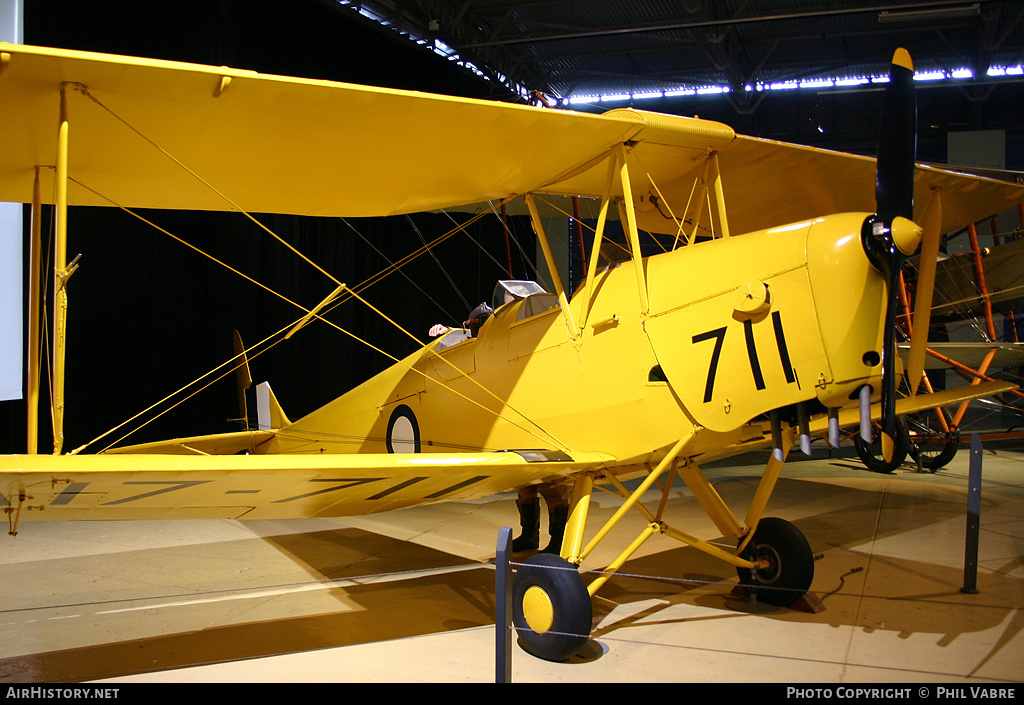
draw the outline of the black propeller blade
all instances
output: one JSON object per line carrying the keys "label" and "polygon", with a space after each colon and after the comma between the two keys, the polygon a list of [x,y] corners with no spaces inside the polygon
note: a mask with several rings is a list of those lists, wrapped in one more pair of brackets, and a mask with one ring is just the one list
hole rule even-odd
{"label": "black propeller blade", "polygon": [[896,431],[895,328],[899,274],[906,257],[915,251],[920,240],[921,230],[912,222],[914,201],[913,194],[917,134],[916,103],[913,84],[913,66],[909,52],[899,48],[894,54],[890,71],[890,82],[886,89],[881,122],[876,172],[876,214],[865,220],[862,233],[863,246],[870,260],[886,279],[888,297],[885,316],[882,358],[882,414],[883,452],[889,460]]}
{"label": "black propeller blade", "polygon": [[877,215],[888,223],[897,216],[913,220],[913,189],[917,136],[916,100],[913,83],[914,72],[911,57],[905,49],[898,49],[893,56],[890,72],[890,81],[886,89],[881,120],[876,171],[876,203]]}

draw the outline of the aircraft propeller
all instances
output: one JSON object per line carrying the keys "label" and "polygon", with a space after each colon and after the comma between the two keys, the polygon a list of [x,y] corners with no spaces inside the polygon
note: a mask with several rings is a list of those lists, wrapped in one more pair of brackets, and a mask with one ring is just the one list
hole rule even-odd
{"label": "aircraft propeller", "polygon": [[915,394],[923,375],[924,366],[938,259],[941,241],[941,231],[942,211],[940,199],[935,196],[929,205],[923,217],[923,234],[913,316],[913,326],[907,368],[907,378],[910,394]]}
{"label": "aircraft propeller", "polygon": [[[886,278],[887,290],[882,357],[881,421],[883,454],[887,460],[891,459],[896,429],[895,405],[896,401],[896,351],[895,332],[899,276],[904,260],[916,250],[923,230],[913,222],[914,180],[917,135],[913,64],[908,52],[901,48],[894,53],[883,105],[876,171],[876,213],[865,220],[862,232],[862,243],[870,261]],[[922,334],[927,335],[927,323]]]}

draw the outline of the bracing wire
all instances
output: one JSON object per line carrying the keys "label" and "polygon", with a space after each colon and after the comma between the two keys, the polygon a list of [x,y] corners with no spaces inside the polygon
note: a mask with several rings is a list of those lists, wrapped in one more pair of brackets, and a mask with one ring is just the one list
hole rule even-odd
{"label": "bracing wire", "polygon": [[[497,217],[510,241],[514,243],[520,254],[521,260],[532,270],[531,275],[534,279],[539,278],[539,271],[533,260],[525,251],[521,243],[499,212],[493,201],[488,201],[487,204],[493,214]],[[495,264],[504,270],[504,267],[493,255],[474,240],[474,242]]]}
{"label": "bracing wire", "polygon": [[[440,261],[433,249],[428,249],[429,254],[460,299],[464,305],[466,311],[470,311],[472,307],[453,280],[447,270]],[[426,240],[410,215],[406,214],[405,218],[417,236],[424,247],[426,247]]]}
{"label": "bracing wire", "polygon": [[290,324],[269,336],[255,345],[238,354],[179,389],[173,392],[78,448],[70,454],[77,454],[86,448],[103,439],[169,401],[205,378],[216,373],[226,367],[228,369],[205,384],[120,437],[103,448],[100,452],[105,451],[124,440],[129,436],[162,416],[235,371],[239,365],[234,363],[244,356],[250,359],[255,359],[271,348],[272,344],[261,350],[258,349],[276,336],[280,335],[291,328],[295,324]]}
{"label": "bracing wire", "polygon": [[[453,322],[461,319],[453,315],[446,309],[418,283],[414,280],[400,268],[394,269],[405,278],[407,282],[415,288],[428,300],[433,304]],[[360,230],[356,228],[345,218],[340,218],[341,222],[354,232],[362,241],[382,258],[386,262],[393,268],[396,264],[389,258],[364,234]]]}
{"label": "bracing wire", "polygon": [[197,180],[263,230],[299,257],[333,281],[336,285],[340,286],[341,282],[269,228],[190,168],[125,120],[90,93],[85,86],[79,85],[78,87],[82,94],[94,102],[109,114]]}
{"label": "bracing wire", "polygon": [[[568,450],[564,444],[516,409],[508,405],[507,401],[482,385],[475,377],[468,375],[444,356],[437,356],[443,361],[502,405],[507,407],[524,420],[535,427],[546,436],[560,446],[561,450]],[[494,411],[445,385],[441,385],[454,392],[466,400],[510,423],[538,438],[543,440],[540,436],[504,416],[499,412]],[[353,296],[366,306],[407,335],[416,340],[411,334],[385,314],[354,292]]]}
{"label": "bracing wire", "polygon": [[[971,291],[966,291],[962,286],[950,291],[940,286],[935,288],[933,311],[944,311],[941,320],[933,323],[952,325],[951,338],[956,342],[970,342],[969,338],[975,339],[979,346],[996,345],[999,341],[990,341],[982,318],[978,315],[977,308],[983,296],[982,292],[971,276]],[[996,427],[1006,421],[999,416],[1006,413],[1021,413],[1020,408],[1010,403],[989,399],[979,399],[973,401],[971,407],[976,413],[970,424],[983,428],[995,422]],[[1020,371],[1005,367],[1001,372],[988,371],[990,376],[1021,382]],[[1018,297],[1023,286],[1001,289],[1000,294],[1015,293]],[[957,236],[963,234],[964,229],[948,235],[944,240],[948,242]],[[953,368],[953,373],[968,379],[973,379],[969,375]],[[970,253],[956,256],[969,257]]]}
{"label": "bracing wire", "polygon": [[[354,297],[404,333],[418,342],[417,338],[359,296],[357,292],[365,290],[416,257],[428,251],[484,215],[479,214],[471,220],[454,228],[400,261],[391,265],[354,288],[345,287],[348,295],[340,297],[327,308],[314,316],[348,336],[397,363],[403,363],[400,359],[323,317],[328,312],[350,298]],[[162,233],[301,310],[307,315],[311,313],[308,309],[189,243],[183,239],[111,199],[76,181],[81,186]],[[125,421],[72,452],[76,454],[180,394],[207,377],[232,364],[239,356],[235,356]],[[563,444],[515,409],[510,409],[538,429],[543,436],[504,416],[501,411],[495,411],[444,384],[438,383],[462,398],[545,442],[553,441],[564,450]],[[107,446],[110,447],[186,401],[235,370],[233,366],[218,376]],[[281,338],[261,351],[253,351],[294,326],[294,322],[245,351],[253,358],[285,339]],[[504,401],[474,380],[475,384],[504,405]],[[427,376],[422,372],[410,367],[411,371]]]}
{"label": "bracing wire", "polygon": [[[182,162],[136,128],[91,94],[84,85],[76,84],[76,88],[85,96],[95,103],[128,129],[153,147],[220,197],[227,203],[240,212],[259,227],[281,243],[295,254],[315,268],[341,287],[345,286],[333,276],[275,233],[268,227],[254,217],[223,193],[198,174],[188,167]],[[202,255],[225,267],[236,274],[264,289],[272,294],[301,309],[308,315],[312,313],[300,305],[292,301],[283,295],[275,291],[236,269],[227,265],[173,234],[121,205],[116,203],[115,201],[78,182],[76,182],[107,201],[145,222],[156,229],[197,252]],[[333,326],[361,342],[362,342],[373,349],[398,362],[398,359],[380,349],[337,326]],[[390,267],[385,272],[377,274],[379,276],[371,282],[364,282],[366,287],[378,281],[392,271],[398,267]],[[456,228],[450,231],[446,237],[457,231],[468,232],[465,228],[468,224],[460,224],[456,223]],[[210,374],[216,371],[217,367],[213,372],[204,375],[194,382],[188,385],[169,396],[173,397]],[[430,252],[432,248],[424,243],[424,247],[417,251],[417,255],[423,252]],[[78,449],[77,452],[96,441],[92,441]],[[402,260],[403,264],[412,258],[406,258]],[[444,238],[440,238],[433,243],[435,245]],[[335,301],[335,306],[339,305],[342,301]],[[111,432],[107,432],[99,438],[105,437]],[[316,318],[324,319],[319,315],[314,314]],[[478,216],[469,222],[473,222],[481,216]],[[349,293],[356,294],[353,290],[349,289]],[[498,416],[501,416],[500,412],[496,412]],[[208,386],[214,382],[211,382],[205,386]],[[179,401],[175,406],[183,402]],[[194,395],[189,395],[186,399]],[[51,411],[53,405],[51,401]],[[403,329],[403,332],[409,333]]]}

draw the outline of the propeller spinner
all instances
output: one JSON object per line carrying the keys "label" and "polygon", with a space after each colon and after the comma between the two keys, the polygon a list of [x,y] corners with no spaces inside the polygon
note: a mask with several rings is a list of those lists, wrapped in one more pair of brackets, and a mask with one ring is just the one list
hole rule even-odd
{"label": "propeller spinner", "polygon": [[905,259],[915,251],[921,239],[922,231],[913,221],[914,196],[913,192],[917,134],[916,103],[913,82],[913,64],[908,52],[901,48],[894,53],[882,111],[876,174],[876,213],[865,220],[862,231],[862,242],[869,259],[886,279],[888,296],[885,315],[882,361],[881,417],[883,454],[887,460],[891,458],[896,429],[895,328],[897,305],[898,278]]}

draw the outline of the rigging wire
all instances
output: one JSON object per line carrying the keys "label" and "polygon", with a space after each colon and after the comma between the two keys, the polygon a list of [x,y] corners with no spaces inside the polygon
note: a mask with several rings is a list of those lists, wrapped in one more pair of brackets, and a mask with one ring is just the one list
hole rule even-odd
{"label": "rigging wire", "polygon": [[[289,325],[272,334],[252,347],[243,351],[179,389],[173,392],[97,437],[71,452],[72,455],[77,454],[86,448],[124,427],[183,392],[203,379],[232,364],[243,357],[253,360],[273,347],[273,343],[262,350],[256,350],[262,345],[266,343],[274,337],[281,334],[290,329],[293,324]],[[232,366],[221,374],[128,432],[102,449],[101,453],[109,449],[162,416],[195,396],[238,369],[241,364]]]}
{"label": "rigging wire", "polygon": [[94,102],[109,114],[192,176],[231,206],[299,257],[330,279],[337,285],[342,285],[340,281],[278,235],[222,192],[131,124],[91,94],[86,86],[76,83],[76,88],[85,96]]}
{"label": "rigging wire", "polygon": [[155,229],[223,267],[292,305],[302,309],[301,305],[240,271],[221,261],[181,238],[130,209],[91,188],[80,181],[74,179],[70,179],[83,188],[108,201],[113,206],[136,218]]}
{"label": "rigging wire", "polygon": [[[502,217],[492,200],[486,203],[494,216],[495,215],[502,226],[507,236],[515,245],[520,254],[522,262],[526,265],[528,269],[532,270],[531,275],[534,279],[538,279],[540,275],[538,267],[534,264],[533,260],[525,251],[521,243],[507,223],[506,219]],[[505,266],[500,263],[489,251],[473,239],[475,244],[497,265],[504,271]]]}
{"label": "rigging wire", "polygon": [[[473,376],[467,374],[444,356],[437,355],[437,359],[442,360],[451,367],[463,377],[470,381],[502,405],[511,410],[526,421],[537,428],[551,440],[558,444],[562,450],[568,450],[567,446],[560,441],[528,417],[510,405],[507,401],[488,389],[483,385]],[[396,322],[357,294],[352,294],[362,303],[397,328],[403,333],[419,342],[415,337]],[[540,437],[519,425],[519,424],[503,416],[500,411],[494,411],[462,394],[455,392],[468,401],[475,404],[484,410],[489,411],[497,416],[540,439]],[[428,377],[425,373],[419,372],[425,377]],[[455,391],[449,387],[450,391]]]}
{"label": "rigging wire", "polygon": [[[967,338],[976,337],[978,347],[990,347],[1000,344],[1000,340],[990,340],[984,324],[976,309],[984,295],[972,273],[964,278],[973,289],[969,292],[958,286],[948,290],[941,287],[935,287],[933,310],[945,310],[942,320],[931,325],[944,325],[954,342],[972,342]],[[996,420],[1001,422],[993,425],[1006,426],[1005,414],[1022,415],[1020,407],[1002,400],[976,399],[968,407],[973,411],[969,422],[971,426],[982,428]],[[1003,368],[1002,371],[990,376],[1008,379],[1019,383],[1022,379],[1019,369],[1015,375],[1010,368]],[[964,233],[967,229],[961,229],[943,238],[946,243]],[[954,368],[953,373],[970,381],[974,378]],[[1019,290],[1022,286],[1002,289],[1000,294]],[[951,259],[972,256],[968,253],[951,255]],[[919,269],[919,264],[912,261],[908,266],[912,269]],[[944,374],[946,369],[930,371]]]}
{"label": "rigging wire", "polygon": [[[49,318],[46,314],[49,297],[51,279],[45,276],[46,268],[43,262],[52,262],[55,236],[56,223],[54,218],[50,218],[50,226],[47,229],[47,245],[45,257],[40,257],[39,267],[43,270],[39,272],[42,298],[40,306],[40,319],[42,327],[39,343],[40,348],[37,352],[39,359],[46,359],[46,375],[48,387],[50,420],[51,426],[55,426],[55,405],[52,362],[51,357],[42,353],[50,348],[50,339]],[[34,452],[38,449],[29,449],[29,452]],[[46,281],[46,285],[41,284]]]}
{"label": "rigging wire", "polygon": [[[467,312],[473,309],[453,280],[447,270],[437,257],[432,248],[428,250],[431,257],[463,303]],[[410,215],[406,213],[405,217],[411,228],[415,232],[423,246],[426,247],[426,240]]]}
{"label": "rigging wire", "polygon": [[[418,339],[359,296],[356,290],[363,291],[379,281],[385,276],[440,243],[469,224],[481,218],[484,214],[478,214],[465,224],[459,224],[454,228],[400,261],[354,288],[344,287],[349,297],[341,296],[321,313],[313,314],[313,318],[321,320],[357,341],[397,363],[406,365],[412,371],[427,377],[426,373],[414,368],[398,358],[323,317],[328,312],[353,296],[418,343]],[[75,181],[79,185],[168,236],[306,313],[299,321],[310,315],[311,311],[251,277],[230,266],[167,230],[80,182]],[[495,411],[436,380],[441,385],[467,401],[521,429],[525,432],[545,442],[553,441],[564,451],[567,447],[519,411],[510,407],[498,396],[473,379],[474,383],[494,398],[538,429],[546,438],[505,417],[501,411]],[[73,451],[72,454],[76,454],[186,390],[239,358],[239,354],[125,421]],[[105,450],[186,401],[234,371],[234,366],[225,372],[145,422],[109,445]],[[282,338],[261,351],[253,354],[255,348],[294,326],[298,321],[288,325],[247,351],[253,359],[284,339]],[[445,360],[450,366],[455,367],[450,361]]]}
{"label": "rigging wire", "polygon": [[[77,90],[96,104],[128,129],[153,147],[209,189],[275,239],[312,266],[329,278],[341,288],[345,286],[341,282],[294,247],[253,216],[206,180],[158,144],[144,134],[90,93],[87,87],[81,84],[74,84]],[[96,194],[130,214],[136,217],[169,236],[251,282],[306,312],[307,316],[311,315],[329,323],[319,315],[313,314],[312,312],[236,269],[229,266],[166,230],[117,203],[111,199],[80,183],[76,182]],[[377,351],[396,361],[398,359],[339,327],[335,325],[338,329]],[[449,232],[449,236],[457,230],[468,233],[465,229],[465,225],[456,223],[457,227]],[[390,267],[385,273],[380,273],[379,277],[372,282],[366,283],[367,287],[395,269]],[[417,253],[428,252],[432,249],[425,245]],[[340,299],[335,302],[335,306],[340,305],[345,299]],[[177,394],[192,385],[187,385],[174,394]],[[404,258],[403,262],[411,261],[411,258]],[[469,222],[473,222],[481,216],[477,216]],[[51,400],[51,414],[53,409],[53,404]],[[441,242],[440,237],[434,244]],[[355,293],[352,289],[348,289],[350,293]],[[207,375],[202,375],[197,382]],[[88,446],[90,442],[78,450]],[[178,402],[172,408],[182,402]],[[500,418],[500,412],[496,412]],[[453,219],[449,213],[449,218]]]}
{"label": "rigging wire", "polygon": [[[433,297],[418,283],[400,268],[394,269],[405,278],[407,282],[419,291],[426,299],[432,303],[446,316],[453,321],[458,320],[458,317],[453,315]],[[395,263],[388,257],[365,235],[345,218],[339,218],[339,220],[352,230],[355,234],[361,238],[363,242],[381,257],[389,265],[394,267]]]}

